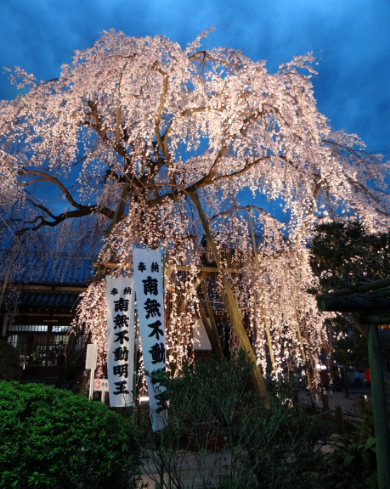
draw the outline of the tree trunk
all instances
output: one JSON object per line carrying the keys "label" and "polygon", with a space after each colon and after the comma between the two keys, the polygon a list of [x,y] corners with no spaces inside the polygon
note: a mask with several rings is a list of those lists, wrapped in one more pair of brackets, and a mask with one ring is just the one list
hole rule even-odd
{"label": "tree trunk", "polygon": [[254,365],[254,369],[251,374],[253,383],[260,397],[268,403],[268,395],[266,391],[265,385],[260,368],[257,364],[257,360],[248,336],[243,324],[240,310],[236,299],[232,290],[227,276],[223,270],[219,254],[210,229],[208,219],[204,213],[197,192],[191,192],[190,196],[196,207],[213,254],[217,267],[220,271],[222,283],[224,290],[222,297],[223,301],[232,325],[239,342],[240,348],[245,351],[249,359]]}
{"label": "tree trunk", "polygon": [[386,401],[381,361],[381,351],[379,346],[378,329],[377,324],[370,324],[369,331],[368,345],[372,395],[373,405],[376,448],[377,467],[378,477],[378,489],[388,489],[390,486],[390,450],[387,417]]}

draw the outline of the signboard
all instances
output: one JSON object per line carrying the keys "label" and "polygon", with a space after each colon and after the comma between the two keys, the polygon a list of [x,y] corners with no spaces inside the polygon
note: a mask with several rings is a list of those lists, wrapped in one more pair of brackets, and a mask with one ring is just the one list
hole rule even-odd
{"label": "signboard", "polygon": [[[145,371],[152,372],[157,370],[165,371],[166,360],[165,343],[163,281],[161,261],[161,252],[158,250],[134,249],[133,250],[134,279],[137,297],[137,306],[142,344],[142,351]],[[152,418],[152,431],[157,431],[165,427],[167,413],[166,388],[155,382],[153,383],[150,377],[146,375],[149,397],[149,402]]]}
{"label": "signboard", "polygon": [[108,380],[106,379],[96,379],[95,381],[94,379],[93,390],[95,391],[99,391],[102,393],[101,396],[101,401],[104,405],[105,403],[105,397],[106,391],[107,393],[109,389],[108,384]]}
{"label": "signboard", "polygon": [[85,367],[88,371],[89,368],[92,372],[96,369],[97,361],[97,351],[98,345],[94,344],[88,344],[87,346],[86,359],[86,365]]}
{"label": "signboard", "polygon": [[108,384],[108,380],[106,379],[96,379],[94,382],[94,391],[108,391],[109,389]]}
{"label": "signboard", "polygon": [[134,282],[133,278],[113,278],[107,277],[107,366],[110,402],[110,407],[126,407],[134,405],[133,396],[134,356]]}

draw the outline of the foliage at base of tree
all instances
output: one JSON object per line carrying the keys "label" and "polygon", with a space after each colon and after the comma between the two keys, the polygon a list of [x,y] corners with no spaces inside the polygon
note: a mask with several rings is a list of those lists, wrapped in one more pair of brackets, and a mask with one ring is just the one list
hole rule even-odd
{"label": "foliage at base of tree", "polygon": [[360,417],[350,420],[346,425],[346,434],[333,434],[330,442],[335,451],[328,456],[328,460],[330,472],[327,481],[326,488],[333,489],[377,489],[376,458],[376,444],[372,406],[371,400],[362,400],[360,404]]}
{"label": "foliage at base of tree", "polygon": [[8,489],[36,488],[65,489],[94,489],[105,488],[127,489],[133,487],[139,464],[139,453],[134,426],[99,403],[90,401],[84,397],[38,384],[20,384],[16,382],[0,382],[0,487]]}
{"label": "foliage at base of tree", "polygon": [[192,474],[194,464],[199,478],[207,485],[228,489],[250,489],[254,488],[281,489],[306,488],[313,487],[322,468],[323,455],[318,448],[318,439],[325,436],[326,426],[319,418],[310,416],[304,410],[293,407],[292,396],[287,385],[275,386],[270,398],[270,405],[266,406],[250,388],[247,382],[252,366],[246,359],[242,350],[236,358],[198,362],[193,366],[185,368],[181,378],[159,379],[168,387],[169,411],[168,425],[164,430],[162,452],[160,434],[150,435],[146,442],[152,457],[151,466],[163,467],[168,476],[173,482],[173,487],[184,487],[186,475],[184,471],[188,460],[188,453],[192,453]]}

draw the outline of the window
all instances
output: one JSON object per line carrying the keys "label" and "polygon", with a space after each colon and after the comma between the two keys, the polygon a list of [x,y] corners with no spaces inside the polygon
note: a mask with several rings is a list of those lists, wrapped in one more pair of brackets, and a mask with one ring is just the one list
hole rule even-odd
{"label": "window", "polygon": [[48,330],[48,326],[46,325],[18,325],[12,324],[8,326],[8,331],[27,332],[47,332]]}

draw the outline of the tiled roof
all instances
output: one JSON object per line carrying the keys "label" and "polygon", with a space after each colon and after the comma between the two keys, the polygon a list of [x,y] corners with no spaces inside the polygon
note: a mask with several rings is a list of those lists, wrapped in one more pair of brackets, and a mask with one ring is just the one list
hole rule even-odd
{"label": "tiled roof", "polygon": [[79,298],[80,292],[61,292],[39,291],[22,291],[19,302],[19,306],[30,307],[39,307],[37,306],[46,307],[71,308],[74,307]]}
{"label": "tiled roof", "polygon": [[[94,272],[93,265],[93,261],[97,258],[90,255],[74,255],[69,253],[65,253],[45,255],[36,252],[26,254],[23,256],[15,256],[9,279],[10,282],[22,282],[26,283],[86,286],[86,279],[92,277]],[[3,281],[7,273],[11,252],[8,250],[0,250],[0,281]]]}

